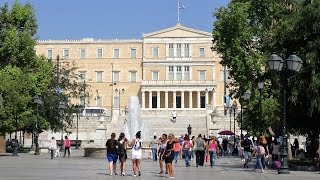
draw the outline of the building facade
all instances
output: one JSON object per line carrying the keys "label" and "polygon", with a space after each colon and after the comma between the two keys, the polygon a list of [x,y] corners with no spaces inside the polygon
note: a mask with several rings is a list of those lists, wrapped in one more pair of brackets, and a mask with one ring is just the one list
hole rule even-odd
{"label": "building facade", "polygon": [[208,103],[214,106],[223,106],[223,97],[224,93],[223,82],[223,68],[220,64],[221,59],[218,53],[211,50],[212,46],[212,34],[210,33],[188,28],[178,24],[175,26],[167,29],[147,34],[143,34],[143,39],[117,40],[106,40],[87,38],[80,40],[39,40],[36,49],[38,55],[42,54],[48,58],[54,59],[58,54],[62,59],[59,61],[64,61],[75,62],[81,80],[89,85],[89,96],[84,99],[72,100],[76,103],[82,104],[86,102],[86,107],[90,106],[103,107],[110,111],[112,107],[123,109],[126,105],[130,96],[139,96],[142,111],[144,109],[198,109],[205,108]]}

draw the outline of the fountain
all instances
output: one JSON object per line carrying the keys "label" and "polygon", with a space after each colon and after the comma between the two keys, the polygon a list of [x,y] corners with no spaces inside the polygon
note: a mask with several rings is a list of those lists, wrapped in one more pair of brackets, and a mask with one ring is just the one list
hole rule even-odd
{"label": "fountain", "polygon": [[128,139],[132,139],[136,137],[135,136],[136,132],[141,131],[142,140],[146,141],[147,140],[149,139],[147,127],[146,129],[140,118],[140,107],[139,100],[137,96],[132,96],[129,98],[128,109],[128,118],[123,128],[125,134]]}

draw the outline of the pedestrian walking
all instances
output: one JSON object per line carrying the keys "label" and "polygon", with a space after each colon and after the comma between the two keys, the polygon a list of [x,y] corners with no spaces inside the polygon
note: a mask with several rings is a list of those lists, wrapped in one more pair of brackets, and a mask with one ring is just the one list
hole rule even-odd
{"label": "pedestrian walking", "polygon": [[125,173],[125,169],[127,157],[127,149],[126,151],[127,147],[128,141],[123,132],[121,132],[119,136],[118,141],[120,144],[120,146],[118,148],[118,153],[120,164],[120,168],[121,176],[125,176],[126,175]]}
{"label": "pedestrian walking", "polygon": [[192,150],[192,144],[191,140],[190,140],[188,135],[187,134],[184,138],[184,140],[182,144],[182,150],[184,155],[185,161],[185,163],[186,167],[190,167],[191,154]]}
{"label": "pedestrian walking", "polygon": [[[178,161],[181,150],[181,148],[180,143],[178,138],[175,138],[174,143],[174,159],[176,164],[177,164],[177,160]],[[182,139],[181,143],[181,145],[183,141]]]}
{"label": "pedestrian walking", "polygon": [[189,125],[187,128],[188,137],[189,136],[190,136],[192,132],[192,128],[190,124]]}
{"label": "pedestrian walking", "polygon": [[256,161],[257,159],[255,167],[253,170],[255,173],[257,168],[261,169],[262,174],[264,172],[264,168],[262,162],[262,158],[265,154],[265,150],[261,143],[258,142],[256,146],[254,148],[253,154],[257,155],[256,156]]}
{"label": "pedestrian walking", "polygon": [[106,152],[107,158],[106,156],[108,163],[109,161],[109,167],[110,175],[117,175],[116,170],[116,164],[118,157],[117,147],[121,146],[119,142],[115,139],[116,135],[117,134],[113,133],[111,134],[111,138],[107,140],[106,144],[106,148],[107,154]]}
{"label": "pedestrian walking", "polygon": [[[159,174],[163,174],[164,173],[163,168],[163,164],[164,166],[163,162],[165,161],[165,153],[167,142],[168,141],[167,138],[167,134],[162,134],[162,136],[160,140],[158,155],[159,159],[159,164],[160,170]],[[168,174],[168,170],[166,165],[165,168],[165,174]]]}
{"label": "pedestrian walking", "polygon": [[170,133],[168,137],[168,140],[165,153],[165,161],[168,171],[169,178],[174,178],[174,172],[172,164],[174,157],[174,151],[175,137],[173,133]]}
{"label": "pedestrian walking", "polygon": [[244,161],[245,159],[243,167],[245,168],[249,168],[249,166],[248,165],[251,160],[252,144],[251,140],[248,137],[248,135],[246,135],[244,140],[242,142],[241,146],[243,147],[244,155]]}
{"label": "pedestrian walking", "polygon": [[215,163],[217,148],[218,147],[217,144],[215,137],[212,137],[210,141],[209,142],[209,149],[208,147],[210,158],[210,167],[213,167]]}
{"label": "pedestrian walking", "polygon": [[202,136],[203,135],[199,134],[197,139],[195,141],[197,147],[196,154],[196,165],[197,163],[196,167],[201,166],[199,167],[203,167],[205,155],[205,151],[206,147],[205,146],[205,142],[202,138]]}
{"label": "pedestrian walking", "polygon": [[66,155],[66,152],[68,152],[68,159],[70,156],[70,150],[71,144],[69,139],[68,136],[65,136],[64,145],[64,156],[63,157],[67,156]]}
{"label": "pedestrian walking", "polygon": [[153,140],[151,142],[149,146],[150,147],[152,152],[151,151],[153,161],[156,162],[157,160],[157,155],[158,143],[157,136],[155,135]]}
{"label": "pedestrian walking", "polygon": [[141,131],[138,131],[136,134],[136,138],[132,140],[131,145],[130,145],[132,148],[132,157],[133,169],[134,177],[136,177],[137,175],[137,170],[138,172],[138,176],[142,176],[141,175],[141,166],[142,152],[142,148]]}
{"label": "pedestrian walking", "polygon": [[57,143],[55,137],[52,137],[50,143],[49,148],[51,156],[51,159],[54,159],[56,156],[55,157],[57,148]]}

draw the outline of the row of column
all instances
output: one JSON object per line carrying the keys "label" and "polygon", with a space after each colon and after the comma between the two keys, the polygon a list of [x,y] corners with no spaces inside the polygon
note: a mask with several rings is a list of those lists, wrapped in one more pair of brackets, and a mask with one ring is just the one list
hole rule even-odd
{"label": "row of column", "polygon": [[[188,91],[189,95],[189,108],[193,108],[193,91]],[[185,108],[184,103],[185,91],[178,91],[181,92],[181,108]],[[173,108],[176,108],[176,100],[177,94],[176,96],[176,91],[171,91],[173,94]],[[156,91],[157,93],[157,109],[161,108],[160,107],[160,92],[162,91]],[[201,108],[200,105],[200,92],[202,91],[197,91],[197,107],[194,108]],[[148,91],[149,93],[149,108],[152,108],[152,92],[154,91]],[[165,93],[165,108],[168,108],[168,91],[164,91]],[[209,104],[209,93],[208,91],[204,91],[205,93],[205,104]],[[145,91],[142,91],[142,108],[145,108]]]}

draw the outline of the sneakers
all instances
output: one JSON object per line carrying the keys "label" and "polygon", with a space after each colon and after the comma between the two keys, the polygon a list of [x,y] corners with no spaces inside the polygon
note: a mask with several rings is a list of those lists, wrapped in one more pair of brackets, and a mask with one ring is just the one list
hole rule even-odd
{"label": "sneakers", "polygon": [[138,175],[134,174],[133,176],[136,177]]}
{"label": "sneakers", "polygon": [[121,176],[126,176],[125,173],[121,173]]}
{"label": "sneakers", "polygon": [[139,171],[138,174],[138,176],[141,176],[141,171]]}

